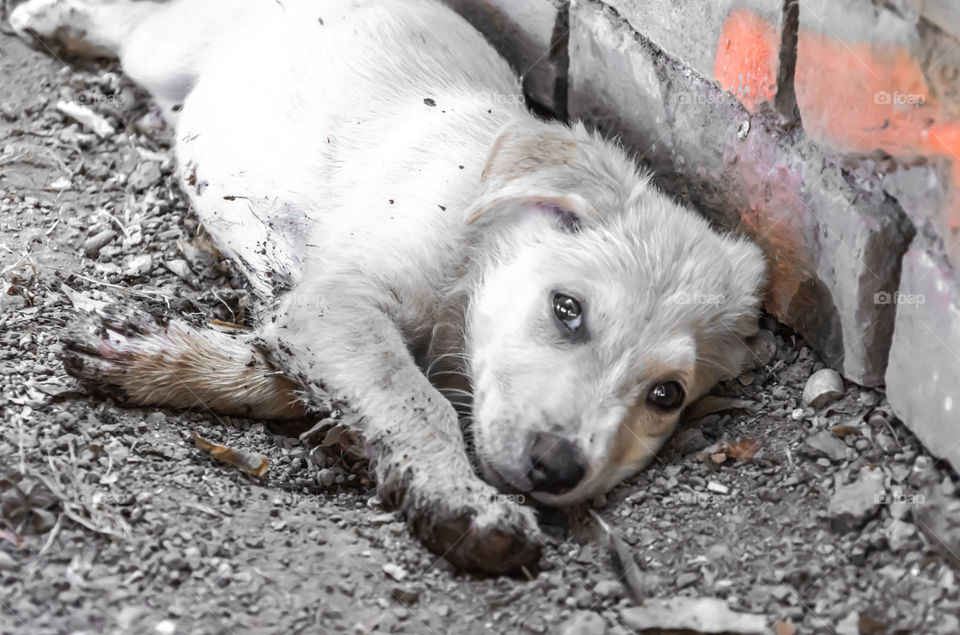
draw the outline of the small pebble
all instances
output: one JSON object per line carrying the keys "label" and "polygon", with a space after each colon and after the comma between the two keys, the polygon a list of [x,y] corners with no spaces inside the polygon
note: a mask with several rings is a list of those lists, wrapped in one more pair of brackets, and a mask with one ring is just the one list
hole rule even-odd
{"label": "small pebble", "polygon": [[0,106],[0,117],[9,122],[14,122],[19,118],[20,114],[18,110],[11,104],[5,103]]}
{"label": "small pebble", "polygon": [[722,484],[718,483],[714,481],[708,481],[706,490],[725,495],[729,493],[729,488]]}
{"label": "small pebble", "polygon": [[892,436],[885,434],[880,434],[875,437],[876,444],[887,454],[895,454],[900,448],[900,446]]}
{"label": "small pebble", "polygon": [[753,355],[752,365],[756,368],[761,368],[766,366],[775,358],[777,351],[777,343],[775,335],[771,332],[765,329],[761,329],[749,342],[750,348]]}
{"label": "small pebble", "polygon": [[876,393],[870,390],[866,389],[862,389],[860,393],[859,398],[860,402],[865,406],[870,407],[875,406],[879,401],[878,397]]}
{"label": "small pebble", "polygon": [[404,580],[408,574],[404,568],[398,565],[391,563],[383,565],[382,570],[391,578],[399,582]]}
{"label": "small pebble", "polygon": [[117,234],[114,230],[106,229],[89,238],[84,243],[84,255],[92,259],[97,258],[102,248],[104,247],[116,238]]}
{"label": "small pebble", "polygon": [[589,611],[578,611],[564,624],[560,627],[559,632],[565,635],[604,635],[607,631],[607,625],[605,621],[599,614]]}
{"label": "small pebble", "polygon": [[836,401],[844,395],[844,385],[842,377],[834,370],[826,368],[815,373],[809,378],[803,391],[802,400],[804,405],[818,409],[822,408]]}
{"label": "small pebble", "polygon": [[806,456],[817,459],[824,457],[830,461],[839,462],[846,459],[847,445],[829,430],[822,430],[806,439],[800,449],[800,452]]}
{"label": "small pebble", "polygon": [[882,470],[871,470],[864,468],[855,482],[838,488],[828,504],[828,512],[832,528],[839,532],[848,532],[859,528],[871,517],[875,514],[878,508],[886,499],[884,487],[884,474]]}
{"label": "small pebble", "polygon": [[604,580],[597,583],[593,590],[594,593],[598,596],[605,599],[618,597],[623,594],[623,588],[621,583],[616,580]]}
{"label": "small pebble", "polygon": [[173,635],[176,631],[176,626],[177,624],[174,620],[166,619],[157,623],[154,628],[154,632],[158,635]]}
{"label": "small pebble", "polygon": [[141,254],[139,255],[129,256],[125,258],[122,266],[123,274],[128,277],[133,278],[144,276],[150,273],[153,268],[153,262],[151,254]]}
{"label": "small pebble", "polygon": [[188,263],[182,259],[172,259],[164,262],[164,265],[173,273],[182,279],[188,282],[192,282],[193,275]]}
{"label": "small pebble", "polygon": [[330,487],[334,484],[337,474],[335,470],[330,468],[325,468],[318,471],[316,478],[318,484],[326,488]]}
{"label": "small pebble", "polygon": [[698,573],[691,572],[687,572],[678,576],[676,580],[676,584],[678,588],[682,589],[692,585],[699,581],[701,577]]}
{"label": "small pebble", "polygon": [[162,177],[160,169],[160,164],[156,161],[144,161],[138,165],[129,178],[129,184],[135,189],[139,191],[145,190],[158,183]]}
{"label": "small pebble", "polygon": [[4,551],[0,550],[0,571],[9,571],[15,569],[17,565],[16,561],[9,554]]}
{"label": "small pebble", "polygon": [[782,498],[779,492],[771,488],[765,487],[757,489],[755,493],[757,497],[764,501],[771,502],[778,502]]}
{"label": "small pebble", "polygon": [[391,591],[391,595],[394,600],[402,604],[410,606],[416,604],[420,597],[419,591],[398,586],[394,586]]}

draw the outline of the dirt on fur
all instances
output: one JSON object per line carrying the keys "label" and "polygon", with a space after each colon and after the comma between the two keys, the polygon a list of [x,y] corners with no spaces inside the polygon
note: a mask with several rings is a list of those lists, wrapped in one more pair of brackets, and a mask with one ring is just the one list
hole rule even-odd
{"label": "dirt on fur", "polygon": [[[119,407],[87,396],[62,369],[59,337],[80,310],[116,301],[193,319],[245,323],[253,300],[206,242],[175,183],[168,131],[158,130],[147,97],[125,82],[117,69],[77,68],[2,34],[0,49],[0,409],[0,633],[142,633],[375,632],[445,633],[627,633],[656,626],[656,599],[681,602],[716,597],[732,611],[759,615],[774,633],[960,633],[958,592],[953,565],[959,542],[955,473],[932,457],[893,415],[882,392],[847,385],[841,399],[819,410],[802,407],[801,394],[809,376],[823,365],[788,328],[766,322],[776,349],[766,367],[716,388],[717,399],[695,413],[649,469],[593,503],[593,508],[622,538],[642,577],[647,603],[638,604],[586,510],[541,511],[547,534],[541,570],[524,578],[479,578],[459,573],[412,538],[402,519],[383,509],[361,465],[332,448],[286,436],[291,431],[213,414]],[[212,457],[197,447],[195,436],[267,459],[267,469],[260,479]],[[98,113],[116,130],[101,137],[57,108],[61,101]]]}

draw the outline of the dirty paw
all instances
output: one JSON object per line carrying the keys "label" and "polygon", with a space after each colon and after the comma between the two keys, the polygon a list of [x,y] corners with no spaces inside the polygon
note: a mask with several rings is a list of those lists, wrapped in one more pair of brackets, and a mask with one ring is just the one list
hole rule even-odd
{"label": "dirty paw", "polygon": [[144,311],[116,305],[110,305],[93,314],[80,316],[66,331],[62,337],[63,350],[62,357],[65,370],[80,381],[95,395],[110,398],[122,403],[130,400],[130,392],[134,381],[142,384],[142,376],[132,370],[140,367],[144,361],[156,356],[169,343],[168,324]]}
{"label": "dirty paw", "polygon": [[[387,479],[381,483],[380,495],[388,506],[401,508],[414,533],[430,551],[446,559],[465,571],[490,574],[516,573],[523,568],[533,568],[540,559],[542,543],[535,514],[532,509],[517,504],[488,485],[480,482],[468,482],[446,487],[410,487],[410,471],[403,480]],[[447,477],[433,480],[434,484],[453,480]]]}
{"label": "dirty paw", "polygon": [[431,551],[445,558],[465,571],[493,574],[506,574],[518,572],[523,568],[531,569],[538,564],[541,554],[541,542],[534,515],[531,510],[509,503],[491,503],[485,506],[475,506],[430,514],[418,514],[412,520],[414,532]]}

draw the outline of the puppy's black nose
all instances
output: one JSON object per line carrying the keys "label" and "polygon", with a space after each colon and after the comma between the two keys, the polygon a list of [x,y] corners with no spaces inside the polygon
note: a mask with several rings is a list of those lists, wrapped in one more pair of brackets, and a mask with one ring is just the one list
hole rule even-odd
{"label": "puppy's black nose", "polygon": [[532,467],[529,475],[533,490],[554,494],[561,494],[572,489],[578,484],[585,474],[584,463],[572,442],[557,435],[546,433],[535,433],[530,453]]}

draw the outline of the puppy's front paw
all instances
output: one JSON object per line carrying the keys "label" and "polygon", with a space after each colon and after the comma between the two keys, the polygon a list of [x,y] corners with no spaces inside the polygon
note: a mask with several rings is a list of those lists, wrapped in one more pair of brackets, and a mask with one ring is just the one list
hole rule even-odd
{"label": "puppy's front paw", "polygon": [[63,351],[62,358],[65,370],[80,381],[94,394],[123,403],[128,401],[131,383],[141,380],[136,373],[130,371],[141,361],[155,355],[164,348],[166,325],[159,319],[145,312],[114,305],[110,305],[94,314],[80,316],[62,336]]}
{"label": "puppy's front paw", "polygon": [[497,575],[518,572],[522,567],[531,568],[538,564],[541,554],[541,546],[535,516],[531,510],[512,503],[501,503],[493,502],[486,505],[436,511],[415,515],[411,520],[416,535],[435,553],[439,554],[463,570]]}
{"label": "puppy's front paw", "polygon": [[430,481],[430,485],[400,489],[389,479],[380,488],[381,496],[388,504],[401,508],[416,536],[431,550],[465,571],[497,575],[518,572],[522,567],[533,568],[540,559],[542,542],[534,512],[529,508],[521,506],[510,497],[498,494],[496,490],[476,479],[457,484],[448,479],[435,478]]}

